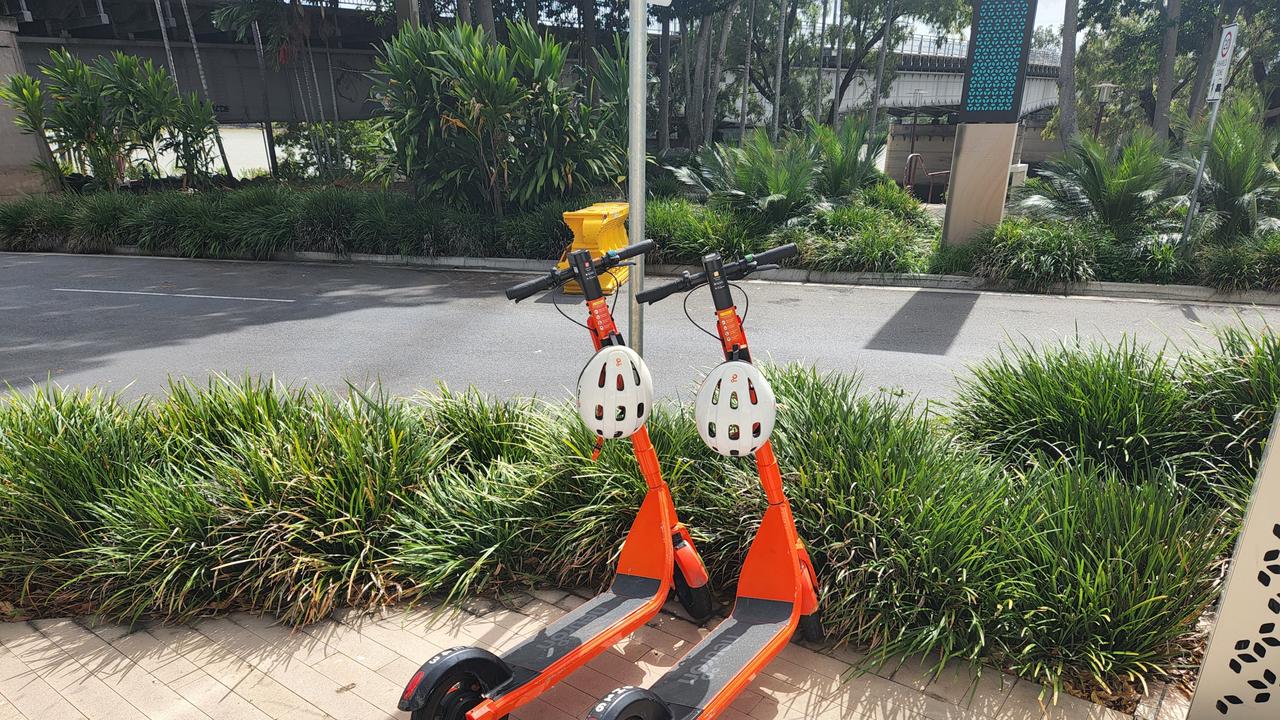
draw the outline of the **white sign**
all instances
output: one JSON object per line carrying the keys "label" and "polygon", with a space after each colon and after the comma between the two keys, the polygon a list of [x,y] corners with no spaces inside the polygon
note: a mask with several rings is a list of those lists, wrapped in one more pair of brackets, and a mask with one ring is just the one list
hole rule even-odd
{"label": "white sign", "polygon": [[1274,720],[1280,716],[1280,418],[1278,414],[1265,450],[1258,477],[1235,550],[1216,619],[1187,720]]}
{"label": "white sign", "polygon": [[1235,41],[1238,33],[1238,24],[1232,24],[1222,27],[1220,44],[1214,66],[1206,99],[1210,101],[1219,101],[1222,97],[1224,88],[1228,79],[1228,73],[1233,57]]}
{"label": "white sign", "polygon": [[658,6],[663,7],[668,7],[672,5],[672,0],[648,0],[649,4]]}

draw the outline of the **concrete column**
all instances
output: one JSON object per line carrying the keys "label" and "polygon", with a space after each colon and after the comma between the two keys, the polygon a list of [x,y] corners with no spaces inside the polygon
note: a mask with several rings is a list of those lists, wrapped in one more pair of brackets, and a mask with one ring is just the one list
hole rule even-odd
{"label": "concrete column", "polygon": [[945,222],[943,232],[943,244],[950,245],[966,244],[982,228],[997,224],[1002,220],[1018,129],[1018,123],[966,124],[958,126],[947,194]]}
{"label": "concrete column", "polygon": [[421,23],[419,0],[395,0],[395,7],[398,25],[401,27],[408,25],[416,27]]}
{"label": "concrete column", "polygon": [[[15,112],[6,104],[0,102],[0,162],[0,201],[17,198],[29,194],[46,192],[50,190],[43,176],[32,165],[43,156],[43,147],[36,137],[21,132],[14,122]],[[6,83],[11,76],[25,71],[20,51],[17,45],[17,22],[15,18],[0,16],[0,83]]]}

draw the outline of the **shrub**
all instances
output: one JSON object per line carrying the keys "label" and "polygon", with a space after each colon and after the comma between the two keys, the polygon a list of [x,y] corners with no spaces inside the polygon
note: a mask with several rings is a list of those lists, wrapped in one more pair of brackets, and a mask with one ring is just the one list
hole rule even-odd
{"label": "shrub", "polygon": [[705,148],[698,156],[694,167],[676,169],[676,175],[685,183],[708,196],[711,202],[740,213],[761,229],[772,228],[807,211],[816,199],[814,185],[820,167],[814,147],[804,138],[795,134],[775,145],[763,128],[758,128],[740,147],[718,144]]}
{"label": "shrub", "polygon": [[1140,685],[1193,655],[1200,640],[1199,619],[1216,599],[1219,567],[1230,546],[1232,531],[1222,512],[1164,479],[1135,484],[1130,478],[1064,464],[1037,467],[1019,479],[1022,490],[1000,528],[1000,556],[1009,562],[1001,571],[1007,606],[993,617],[995,655],[1016,674],[1052,686],[1057,693],[1065,686],[1115,688],[1116,681]]}
{"label": "shrub", "polygon": [[1099,244],[1098,236],[1086,228],[1075,225],[1035,222],[1025,218],[1010,218],[975,239],[973,274],[998,283],[1007,283],[1017,288],[1043,292],[1056,286],[1091,281],[1096,275],[1096,249]]}
{"label": "shrub", "polygon": [[[0,403],[0,591],[41,613],[98,612],[111,618],[180,620],[230,610],[267,611],[293,624],[309,623],[338,607],[376,605],[427,593],[455,598],[516,583],[602,584],[644,488],[626,443],[608,443],[593,460],[594,440],[570,407],[442,391],[413,404],[354,390],[342,397],[263,381],[218,379],[203,387],[184,381],[149,405],[128,406],[111,397],[43,390],[12,395]],[[928,408],[860,390],[856,378],[789,365],[766,369],[781,402],[774,440],[800,530],[818,567],[826,622],[834,641],[869,645],[872,662],[907,652],[929,653],[941,661],[993,662],[1040,681],[1079,688],[1122,680],[1138,682],[1180,663],[1221,574],[1218,565],[1232,533],[1220,507],[1184,491],[1158,470],[1148,479],[1060,459],[1010,471],[955,438]],[[720,591],[729,592],[764,503],[751,463],[727,461],[701,445],[686,406],[656,408],[648,426],[668,478]],[[1240,374],[1219,373],[1212,402],[1224,424],[1244,406],[1275,404],[1276,349],[1273,336],[1222,353],[1214,368],[1250,358]],[[1085,401],[1079,425],[1144,428],[1161,420],[1097,420],[1087,410],[1106,381],[1168,395],[1151,355],[1103,373],[1077,361],[1083,381],[1058,383]],[[1122,387],[1119,417],[1168,412]],[[1266,378],[1271,395],[1235,387],[1246,377]],[[1043,391],[1027,406],[1031,412],[1064,399]],[[1239,497],[1235,473],[1221,480],[1224,497]],[[1004,453],[1024,458],[1039,437],[1014,433],[1029,446]],[[1014,413],[1002,409],[995,421],[1015,427]]]}
{"label": "shrub", "polygon": [[1187,386],[1190,412],[1197,425],[1196,434],[1207,446],[1209,457],[1253,479],[1273,421],[1280,406],[1280,337],[1266,324],[1257,332],[1242,324],[1216,329],[1217,348],[1198,348],[1182,358],[1182,375]]}
{"label": "shrub", "polygon": [[[1254,92],[1235,93],[1220,109],[1220,115],[1211,140],[1199,197],[1207,212],[1217,216],[1216,233],[1220,243],[1229,243],[1238,236],[1248,236],[1258,231],[1280,227],[1280,172],[1274,160],[1280,149],[1280,134],[1265,128],[1260,97]],[[1193,139],[1179,159],[1185,176],[1192,179],[1198,166],[1208,121],[1192,129]]]}
{"label": "shrub", "polygon": [[816,193],[830,200],[848,199],[860,190],[874,185],[884,177],[876,162],[887,142],[887,133],[878,127],[871,127],[868,115],[848,115],[836,128],[811,120],[808,129],[809,140],[816,150],[820,165],[815,187]]}
{"label": "shrub", "polygon": [[220,199],[220,206],[229,225],[238,252],[256,259],[268,259],[275,253],[292,249],[297,221],[297,211],[295,207],[299,194],[282,185],[270,184],[241,190],[225,192]]}
{"label": "shrub", "polygon": [[1038,350],[1021,346],[1002,348],[998,356],[976,365],[962,382],[952,408],[951,421],[960,438],[987,453],[1015,465],[1037,462],[1039,457],[1059,458],[1111,467],[1125,477],[1135,477],[1168,464],[1178,465],[1195,449],[1194,428],[1186,410],[1190,397],[1178,378],[1175,363],[1127,338],[1115,346],[1083,345],[1073,340]]}
{"label": "shrub", "polygon": [[126,244],[131,240],[125,232],[130,216],[138,210],[143,201],[136,195],[125,193],[94,193],[85,196],[73,207],[74,215],[69,238],[65,238],[65,249],[72,252],[107,253],[115,246]]}
{"label": "shrub", "polygon": [[802,257],[804,263],[815,270],[894,273],[915,272],[923,269],[927,243],[917,236],[915,227],[895,218],[887,211],[861,205],[850,205],[819,213],[812,227],[812,235],[803,242]]}
{"label": "shrub", "polygon": [[935,232],[938,228],[937,223],[919,200],[907,190],[889,178],[882,178],[881,180],[864,188],[858,193],[857,198],[862,204],[884,210],[899,220],[906,222],[924,231]]}
{"label": "shrub", "polygon": [[1130,245],[1105,241],[1099,243],[1097,249],[1098,279],[1106,281],[1127,282],[1166,283],[1195,280],[1195,267],[1193,263],[1183,258],[1174,236],[1152,236],[1143,238]]}
{"label": "shrub", "polygon": [[1201,252],[1199,258],[1203,269],[1204,283],[1225,292],[1240,292],[1255,288],[1260,284],[1259,268],[1255,263],[1254,253],[1247,243],[1242,243],[1223,246],[1207,246]]}
{"label": "shrub", "polygon": [[47,251],[60,249],[74,225],[74,207],[61,197],[50,195],[46,196],[33,196],[11,203],[0,203],[0,249],[12,251]]}
{"label": "shrub", "polygon": [[1164,156],[1164,148],[1149,131],[1133,133],[1113,150],[1086,136],[1080,135],[1065,154],[1048,162],[1040,171],[1041,177],[1024,185],[1015,195],[1015,207],[1026,213],[1064,221],[1097,222],[1122,242],[1156,230],[1157,220],[1168,220],[1168,207],[1172,192],[1172,171]]}
{"label": "shrub", "polygon": [[646,217],[646,234],[657,243],[656,261],[697,264],[704,254],[714,251],[730,257],[735,257],[762,249],[763,239],[754,237],[734,214],[726,210],[698,204],[685,199],[655,200],[648,203]]}
{"label": "shrub", "polygon": [[219,212],[214,198],[201,194],[175,192],[159,194],[143,203],[137,211],[129,215],[122,229],[145,252],[163,254],[176,254],[188,257],[222,257],[234,254],[236,242],[228,218]]}

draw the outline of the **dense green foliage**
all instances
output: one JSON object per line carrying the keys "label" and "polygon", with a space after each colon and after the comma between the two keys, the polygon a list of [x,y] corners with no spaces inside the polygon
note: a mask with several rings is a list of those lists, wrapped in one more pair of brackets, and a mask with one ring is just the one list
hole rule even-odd
{"label": "dense green foliage", "polygon": [[[141,195],[114,193],[33,197],[0,205],[0,250],[105,252],[117,244],[134,244],[145,252],[200,257],[270,258],[273,253],[290,251],[544,258],[556,257],[572,239],[562,213],[591,204],[592,196],[546,202],[496,221],[487,213],[418,202],[402,192],[339,188],[295,189],[285,185],[265,183],[241,189],[195,193],[160,192]],[[846,207],[823,211],[792,228],[772,232],[729,210],[679,199],[649,201],[647,234],[659,244],[654,260],[695,264],[704,253],[715,250],[731,255],[758,251],[792,238],[807,246],[805,265],[820,269],[883,269],[902,272],[919,268],[937,228],[915,200],[889,182],[867,189],[865,199]]]}
{"label": "dense green foliage", "polygon": [[1070,283],[1086,282],[1096,278],[1096,252],[1103,239],[1087,225],[1054,221],[1036,221],[1015,216],[980,234],[974,241],[973,274],[998,282],[1029,290],[1044,291]]}
{"label": "dense green foliage", "polygon": [[[1221,348],[1196,350],[1187,369],[1135,345],[1009,352],[976,374],[945,424],[936,413],[883,393],[862,391],[855,379],[796,366],[768,369],[781,403],[775,443],[799,524],[821,578],[825,620],[833,639],[870,647],[872,660],[925,651],[948,661],[994,662],[1038,681],[1077,687],[1155,677],[1184,660],[1196,638],[1197,617],[1213,601],[1230,538],[1232,507],[1186,483],[1184,446],[1224,448],[1222,471],[1243,470],[1258,456],[1265,421],[1280,401],[1280,340],[1239,327],[1224,331]],[[0,403],[0,576],[1,595],[39,613],[93,610],[109,617],[180,619],[239,609],[269,611],[292,623],[307,623],[345,605],[367,606],[428,595],[462,596],[528,582],[599,585],[644,488],[625,443],[612,443],[592,462],[593,439],[569,407],[440,391],[411,403],[353,390],[344,397],[247,380],[173,384],[167,396],[133,405],[111,396],[52,389],[10,394]],[[693,529],[719,592],[728,594],[764,501],[749,464],[727,462],[701,445],[685,406],[663,406],[652,417],[649,428],[686,523]],[[1078,402],[1082,408],[1046,419],[1031,416]],[[1013,398],[994,407],[989,387]]]}
{"label": "dense green foliage", "polygon": [[150,60],[117,52],[101,56],[89,65],[64,49],[50,50],[50,63],[40,66],[41,80],[21,73],[10,77],[0,89],[0,99],[15,109],[19,127],[46,142],[56,164],[46,170],[60,177],[69,172],[89,173],[100,189],[115,189],[128,173],[161,178],[160,151],[171,151],[188,184],[207,175],[211,140],[216,128],[212,104],[193,94],[182,95],[167,71]]}
{"label": "dense green foliage", "polygon": [[[510,208],[528,208],[552,198],[616,187],[624,167],[622,118],[625,114],[625,75],[617,69],[623,61],[613,55],[598,56],[601,72],[588,81],[578,81],[566,68],[570,48],[523,22],[507,24],[505,42],[498,42],[482,29],[468,25],[419,27],[405,30],[383,45],[376,67],[374,94],[384,106],[383,121],[392,151],[385,169],[387,177],[406,176],[422,196],[486,210],[499,219]],[[596,104],[586,100],[593,91],[601,98]]]}

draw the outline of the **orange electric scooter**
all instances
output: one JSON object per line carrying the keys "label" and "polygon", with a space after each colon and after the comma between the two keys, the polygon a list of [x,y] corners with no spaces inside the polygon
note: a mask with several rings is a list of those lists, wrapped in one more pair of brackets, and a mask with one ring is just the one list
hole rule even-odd
{"label": "orange electric scooter", "polygon": [[[589,711],[590,720],[684,720],[717,718],[791,639],[798,627],[806,640],[821,639],[816,578],[809,555],[798,535],[768,434],[773,422],[772,391],[750,363],[750,354],[739,314],[733,302],[730,283],[797,253],[795,245],[787,245],[726,264],[717,253],[703,257],[704,272],[684,275],[675,282],[640,293],[636,299],[650,304],[675,293],[709,283],[717,318],[717,329],[726,362],[707,376],[697,401],[696,414],[704,442],[726,455],[753,453],[768,505],[743,566],[731,615],[649,688],[624,687],[612,692]],[[766,407],[754,422],[748,410],[753,403]]]}
{"label": "orange electric scooter", "polygon": [[[501,656],[476,647],[452,648],[431,658],[413,675],[401,697],[398,709],[412,713],[412,720],[498,720],[521,707],[655,616],[673,590],[684,608],[699,622],[711,616],[712,606],[706,570],[685,527],[680,523],[646,427],[642,425],[629,436],[648,489],[620,553],[616,576],[609,590],[588,601]],[[568,254],[569,267],[507,289],[506,296],[516,302],[576,278],[585,295],[588,313],[587,326],[599,358],[604,351],[612,348],[609,365],[614,357],[633,357],[647,378],[647,368],[624,345],[602,291],[598,275],[653,247],[652,241],[643,241],[593,260],[586,250]],[[622,390],[624,377],[611,376]],[[600,387],[606,389],[602,367]]]}

